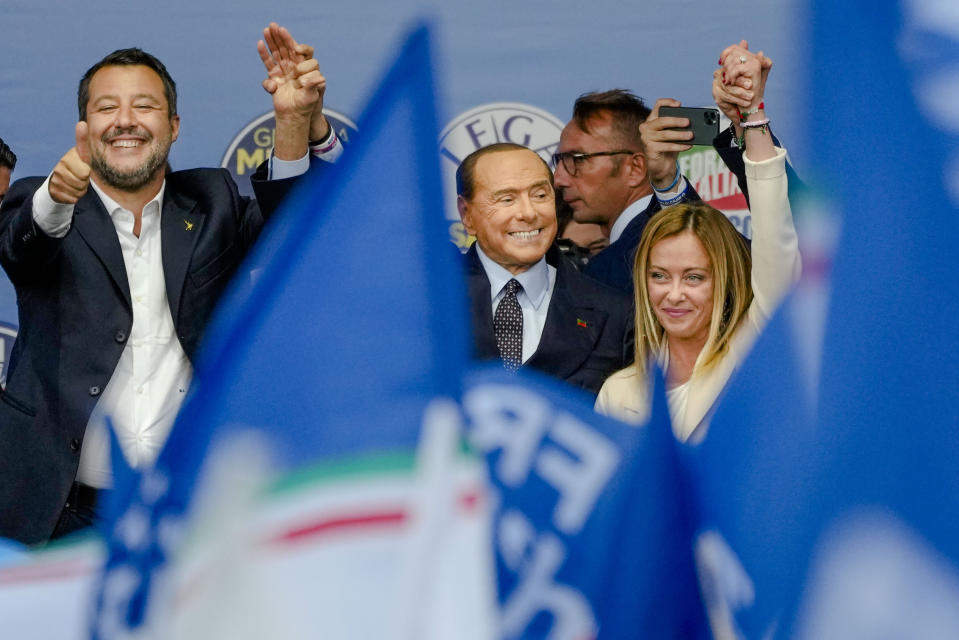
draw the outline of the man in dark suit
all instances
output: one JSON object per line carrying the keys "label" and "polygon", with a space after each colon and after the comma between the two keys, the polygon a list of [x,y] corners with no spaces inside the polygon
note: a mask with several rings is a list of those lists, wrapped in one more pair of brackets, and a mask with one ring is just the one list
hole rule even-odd
{"label": "man in dark suit", "polygon": [[583,272],[610,286],[633,295],[632,262],[643,229],[651,217],[661,208],[699,197],[679,173],[672,148],[662,146],[672,142],[658,139],[663,127],[656,124],[654,130],[657,137],[644,144],[639,127],[653,125],[660,104],[679,105],[675,100],[659,101],[653,111],[639,98],[623,88],[604,92],[584,94],[575,101],[572,118],[562,131],[557,152],[554,156],[555,185],[562,198],[573,209],[575,222],[599,224],[610,240],[609,246],[591,258]]}
{"label": "man in dark suit", "polygon": [[463,160],[457,171],[457,202],[463,225],[477,240],[467,255],[467,273],[475,340],[475,355],[480,359],[502,358],[508,369],[527,365],[596,394],[607,376],[631,363],[633,344],[630,298],[583,275],[553,247],[557,226],[552,176],[547,164],[534,152],[517,144],[502,143],[479,149]]}
{"label": "man in dark suit", "polygon": [[[175,84],[160,61],[137,48],[112,52],[87,72],[79,86],[76,146],[66,153],[48,177],[15,182],[0,211],[0,261],[17,290],[21,330],[14,345],[6,387],[0,396],[0,535],[33,544],[92,524],[97,500],[112,483],[106,415],[112,419],[124,457],[134,468],[151,465],[162,447],[192,377],[192,362],[213,307],[293,178],[309,166],[309,139],[329,133],[321,112],[324,83],[315,61],[298,54],[287,32],[271,24],[276,59],[263,59],[271,73],[264,87],[272,93],[277,125],[273,158],[253,179],[260,203],[241,197],[227,171],[214,168],[166,173],[168,152],[179,133]],[[278,52],[277,41],[292,45]]]}

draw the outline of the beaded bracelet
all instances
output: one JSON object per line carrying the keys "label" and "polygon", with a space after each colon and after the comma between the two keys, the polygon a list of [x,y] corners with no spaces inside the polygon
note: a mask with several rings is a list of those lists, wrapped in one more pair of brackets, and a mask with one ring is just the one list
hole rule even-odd
{"label": "beaded bracelet", "polygon": [[654,191],[662,193],[671,191],[677,184],[681,176],[679,165],[677,162],[676,167],[676,173],[674,179],[671,184],[667,187],[661,189],[656,187],[652,184]]}
{"label": "beaded bracelet", "polygon": [[759,111],[764,109],[764,103],[765,102],[761,101],[757,108],[751,111],[740,111],[740,120],[743,121],[749,116],[759,112]]}
{"label": "beaded bracelet", "polygon": [[746,130],[751,129],[759,129],[762,134],[765,134],[768,130],[768,126],[771,121],[767,118],[762,120],[751,122],[741,122],[740,127],[744,129],[743,135],[744,140],[746,131]]}

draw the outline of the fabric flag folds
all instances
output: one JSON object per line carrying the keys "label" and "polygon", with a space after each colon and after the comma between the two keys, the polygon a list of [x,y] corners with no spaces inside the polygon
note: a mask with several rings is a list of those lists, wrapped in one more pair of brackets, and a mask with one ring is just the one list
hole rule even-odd
{"label": "fabric flag folds", "polygon": [[155,467],[142,474],[120,471],[109,529],[109,557],[96,598],[92,637],[174,637],[448,637],[451,617],[463,626],[457,636],[487,638],[484,593],[484,525],[478,465],[458,447],[459,415],[451,399],[459,396],[459,374],[465,364],[468,326],[455,252],[446,250],[436,143],[437,124],[428,27],[414,30],[359,121],[359,135],[340,165],[314,167],[269,226],[247,264],[257,272],[251,288],[240,277],[219,307],[197,366],[194,385]]}
{"label": "fabric flag folds", "polygon": [[661,379],[657,385],[650,424],[639,428],[595,415],[588,401],[557,381],[523,370],[511,376],[499,368],[478,371],[470,376],[462,404],[472,445],[487,456],[495,496],[494,538],[501,608],[500,638],[561,640],[706,637],[705,622],[689,551],[691,530]]}
{"label": "fabric flag folds", "polygon": [[813,1],[812,106],[819,116],[811,119],[813,139],[820,141],[820,182],[830,185],[843,219],[832,279],[832,297],[825,336],[818,428],[822,439],[819,531],[793,636],[805,638],[849,638],[894,637],[952,638],[959,636],[959,432],[959,331],[959,280],[956,275],[959,234],[959,109],[955,93],[959,82],[959,16],[954,3],[919,0],[874,4],[859,1],[841,6],[820,0]]}
{"label": "fabric flag folds", "polygon": [[795,336],[788,318],[796,296],[789,296],[774,315],[721,398],[705,438],[699,445],[685,445],[682,450],[696,526],[692,548],[712,632],[716,638],[768,638],[789,610],[803,567],[804,540],[808,539],[811,507],[808,493],[816,473],[811,463],[816,442],[804,373],[794,349]]}

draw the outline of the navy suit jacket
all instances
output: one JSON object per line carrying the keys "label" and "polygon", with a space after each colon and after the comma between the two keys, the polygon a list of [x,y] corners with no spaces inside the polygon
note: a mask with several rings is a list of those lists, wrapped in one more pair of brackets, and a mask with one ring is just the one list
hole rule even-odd
{"label": "navy suit jacket", "polygon": [[[633,264],[636,251],[646,225],[661,208],[659,201],[654,195],[646,209],[632,220],[618,239],[590,260],[584,270],[586,274],[612,287],[633,295]],[[714,147],[729,170],[736,176],[738,183],[748,202],[748,192],[746,184],[745,165],[742,156],[743,152],[737,146],[731,146],[732,134],[727,128],[713,140]],[[791,201],[802,186],[792,167],[787,162],[787,173]],[[684,201],[696,201],[701,200],[697,192],[690,186]]]}
{"label": "navy suit jacket", "polygon": [[[654,194],[647,207],[628,224],[619,238],[590,259],[584,270],[585,274],[613,288],[628,294],[632,300],[633,288],[633,261],[643,230],[653,215],[662,209]],[[689,192],[696,194],[690,185]]]}
{"label": "navy suit jacket", "polygon": [[[110,380],[132,328],[133,314],[122,252],[112,220],[92,187],[76,204],[70,229],[64,238],[49,238],[32,220],[32,196],[45,178],[27,178],[15,182],[0,208],[0,261],[17,291],[20,330],[13,347],[6,387],[0,394],[0,535],[28,543],[46,541],[55,528],[76,473],[87,422],[100,394]],[[170,310],[181,346],[192,362],[213,308],[262,228],[267,215],[275,209],[295,180],[266,181],[263,166],[253,184],[259,202],[241,196],[226,169],[199,169],[168,174],[161,217],[162,259]]]}
{"label": "navy suit jacket", "polygon": [[[549,304],[544,328],[537,350],[522,366],[533,368],[587,390],[595,396],[607,376],[631,363],[634,356],[632,302],[628,297],[582,274],[554,246],[547,253],[547,262],[557,269],[555,285]],[[476,358],[480,360],[496,360],[500,358],[494,335],[490,283],[474,245],[465,256]]]}

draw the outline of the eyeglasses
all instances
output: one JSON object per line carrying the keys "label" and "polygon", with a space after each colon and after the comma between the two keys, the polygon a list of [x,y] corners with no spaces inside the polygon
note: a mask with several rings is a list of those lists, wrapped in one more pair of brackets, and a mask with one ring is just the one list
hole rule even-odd
{"label": "eyeglasses", "polygon": [[564,168],[569,175],[576,176],[580,168],[591,158],[602,156],[610,156],[627,154],[631,155],[638,152],[630,150],[614,150],[589,153],[582,153],[566,152],[556,153],[552,155],[552,163],[554,170],[562,162]]}

